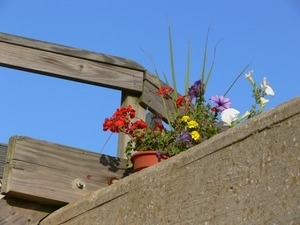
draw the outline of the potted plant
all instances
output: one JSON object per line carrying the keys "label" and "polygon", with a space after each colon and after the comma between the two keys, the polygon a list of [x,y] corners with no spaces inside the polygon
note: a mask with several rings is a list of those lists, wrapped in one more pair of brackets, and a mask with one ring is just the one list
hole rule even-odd
{"label": "potted plant", "polygon": [[[253,78],[253,70],[246,74],[244,77],[250,81],[255,102],[252,106],[251,110],[247,111],[239,117],[239,111],[231,107],[231,100],[225,96],[238,78],[243,74],[247,66],[237,77],[226,93],[223,95],[215,95],[210,98],[210,104],[205,98],[205,94],[212,69],[210,69],[208,75],[205,76],[203,69],[200,79],[196,81],[186,90],[184,95],[180,95],[173,88],[168,85],[162,85],[157,74],[159,86],[157,94],[161,96],[162,101],[165,108],[165,119],[169,125],[165,127],[162,121],[162,116],[154,113],[150,121],[147,124],[142,118],[136,118],[136,112],[131,105],[119,108],[110,118],[106,118],[103,124],[103,130],[117,133],[121,132],[129,136],[130,139],[126,146],[125,153],[129,161],[128,166],[138,158],[139,159],[141,153],[147,153],[147,157],[148,164],[144,166],[138,166],[134,165],[134,172],[147,167],[150,163],[155,163],[185,151],[193,146],[197,145],[217,134],[221,131],[220,124],[228,127],[232,127],[244,120],[252,117],[262,112],[268,100],[264,97],[267,95],[274,95],[274,90],[270,87],[266,78],[264,78],[260,86],[256,84]],[[173,87],[176,87],[174,67],[172,66],[172,71]],[[171,110],[167,107],[166,100],[171,100],[173,105]],[[169,35],[170,41],[170,49],[172,54],[172,47],[171,35]],[[175,64],[171,53],[171,65]],[[206,52],[203,59],[205,65]],[[155,159],[149,159],[151,154]]]}
{"label": "potted plant", "polygon": [[[142,153],[146,152],[148,165],[135,167],[134,170],[137,171],[146,167],[150,164],[155,163],[185,151],[191,147],[198,144],[220,132],[219,122],[229,127],[233,127],[242,121],[262,112],[268,100],[265,99],[265,95],[275,95],[265,77],[260,87],[254,82],[251,71],[244,76],[251,82],[253,89],[253,95],[255,102],[250,111],[246,111],[242,116],[238,117],[239,113],[236,109],[232,108],[230,100],[224,96],[215,95],[209,99],[214,105],[207,103],[204,97],[205,89],[205,84],[200,80],[196,81],[188,90],[186,94],[175,97],[176,93],[172,88],[168,86],[160,88],[156,93],[162,96],[163,101],[167,98],[173,100],[176,110],[171,112],[167,111],[167,119],[169,123],[169,129],[165,127],[159,115],[156,115],[151,122],[147,124],[144,120],[136,117],[136,112],[131,105],[117,109],[115,113],[110,118],[106,118],[103,124],[103,130],[117,133],[121,132],[131,137],[126,147],[125,154],[129,160],[129,164]],[[154,160],[148,157],[154,156]]]}
{"label": "potted plant", "polygon": [[128,166],[132,165],[131,161],[135,157],[131,158],[133,153],[140,152],[134,156],[140,160],[140,154],[145,153],[147,165],[135,165],[134,171],[137,171],[165,159],[170,156],[164,149],[171,143],[174,139],[173,133],[166,129],[163,124],[162,120],[158,120],[154,121],[153,126],[147,123],[142,119],[136,118],[136,112],[130,104],[129,106],[119,108],[110,118],[106,118],[103,124],[103,130],[106,131],[108,130],[114,133],[118,133],[121,132],[131,137],[126,147],[125,153],[128,159]]}

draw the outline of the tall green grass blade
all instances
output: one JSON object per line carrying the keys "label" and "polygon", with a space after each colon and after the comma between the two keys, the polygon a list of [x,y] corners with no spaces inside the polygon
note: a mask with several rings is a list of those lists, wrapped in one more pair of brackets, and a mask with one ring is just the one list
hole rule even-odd
{"label": "tall green grass blade", "polygon": [[241,76],[241,75],[245,74],[244,73],[250,65],[252,63],[249,63],[242,71],[236,78],[230,86],[223,96],[225,97],[237,81]]}
{"label": "tall green grass blade", "polygon": [[187,58],[187,66],[185,80],[185,94],[187,94],[190,84],[190,43],[188,43],[188,47]]}
{"label": "tall green grass blade", "polygon": [[168,29],[169,33],[169,43],[170,59],[171,67],[172,81],[172,85],[175,91],[174,93],[175,93],[174,95],[176,96],[174,96],[177,100],[177,91],[176,78],[175,67],[174,60],[173,47],[172,40],[171,29],[169,25]]}
{"label": "tall green grass blade", "polygon": [[207,88],[209,79],[210,79],[213,69],[215,62],[216,55],[217,49],[218,44],[223,40],[220,40],[215,46],[214,51],[213,60],[208,74],[204,83],[205,83],[205,88]]}
{"label": "tall green grass blade", "polygon": [[[210,28],[209,26],[206,36],[206,37],[204,49],[203,58],[203,64],[201,73],[201,77],[200,78],[203,83],[205,79],[205,77],[206,64],[207,58],[207,51],[208,43],[208,39]],[[206,88],[206,84],[204,82],[204,88]]]}

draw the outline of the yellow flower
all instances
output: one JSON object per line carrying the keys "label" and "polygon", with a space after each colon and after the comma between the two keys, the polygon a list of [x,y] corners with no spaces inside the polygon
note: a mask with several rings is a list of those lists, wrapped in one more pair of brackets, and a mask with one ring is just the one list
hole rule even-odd
{"label": "yellow flower", "polygon": [[188,116],[184,116],[180,119],[184,122],[188,122],[190,119],[190,117]]}
{"label": "yellow flower", "polygon": [[192,120],[192,121],[187,122],[187,127],[190,128],[197,128],[198,127],[198,123],[196,121]]}
{"label": "yellow flower", "polygon": [[196,140],[196,141],[200,139],[200,135],[197,131],[193,131],[190,133],[193,139]]}

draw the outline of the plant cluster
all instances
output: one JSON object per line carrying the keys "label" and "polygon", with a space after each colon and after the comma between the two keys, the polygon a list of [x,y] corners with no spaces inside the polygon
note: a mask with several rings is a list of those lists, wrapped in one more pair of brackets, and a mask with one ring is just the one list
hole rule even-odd
{"label": "plant cluster", "polygon": [[125,150],[126,156],[130,159],[132,153],[137,151],[156,150],[159,157],[163,154],[173,156],[185,150],[206,140],[220,132],[219,121],[223,125],[230,127],[235,126],[245,119],[248,119],[262,112],[268,101],[265,97],[267,95],[275,95],[266,78],[265,77],[259,87],[254,81],[253,76],[253,71],[251,71],[244,76],[250,81],[252,87],[253,97],[255,101],[250,111],[246,111],[243,115],[239,117],[239,111],[231,107],[231,100],[221,95],[215,95],[210,98],[212,105],[206,101],[204,96],[205,92],[205,84],[200,80],[196,81],[187,91],[185,95],[178,95],[171,86],[163,86],[158,89],[157,94],[161,96],[163,102],[170,99],[174,104],[174,111],[166,110],[167,119],[169,123],[168,130],[164,125],[160,115],[156,115],[151,122],[147,124],[144,120],[136,117],[136,112],[131,105],[117,109],[115,113],[110,118],[106,118],[103,125],[103,130],[106,131],[108,130],[114,133],[122,132],[130,137]]}
{"label": "plant cluster", "polygon": [[[162,85],[157,72],[159,87],[157,93],[161,97],[165,110],[164,118],[169,125],[164,125],[162,116],[153,114],[152,120],[147,123],[142,118],[136,118],[136,112],[131,105],[117,109],[115,113],[110,118],[106,118],[103,125],[103,130],[118,133],[122,132],[130,137],[126,147],[125,152],[130,164],[130,158],[133,153],[139,151],[156,150],[159,158],[164,154],[171,157],[192,147],[212,137],[221,131],[220,126],[232,127],[262,112],[268,101],[265,97],[267,95],[274,95],[274,91],[270,86],[266,78],[264,78],[260,86],[256,84],[253,78],[253,70],[245,74],[245,78],[250,81],[252,87],[253,97],[255,101],[250,110],[245,112],[242,116],[239,117],[239,111],[231,107],[231,100],[225,96],[233,85],[244,72],[247,67],[241,72],[225,94],[225,95],[215,95],[210,98],[210,104],[205,98],[205,94],[212,69],[212,67],[205,77],[206,49],[204,55],[203,69],[199,80],[187,88],[184,95],[178,95],[176,88],[176,80],[174,67],[171,35],[169,32],[172,76],[174,89],[169,85]],[[172,110],[166,104],[167,101],[173,103]],[[189,75],[187,75],[187,82],[189,79]]]}

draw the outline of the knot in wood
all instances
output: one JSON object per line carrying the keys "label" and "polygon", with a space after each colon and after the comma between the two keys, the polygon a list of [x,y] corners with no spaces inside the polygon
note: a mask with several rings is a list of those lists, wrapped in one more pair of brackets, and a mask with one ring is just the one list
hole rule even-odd
{"label": "knot in wood", "polygon": [[85,183],[81,180],[78,178],[72,181],[72,187],[76,189],[84,189],[85,185]]}
{"label": "knot in wood", "polygon": [[80,64],[82,65],[79,65],[79,69],[81,73],[82,72],[84,68],[84,65]]}
{"label": "knot in wood", "polygon": [[108,181],[108,185],[110,185],[119,181],[119,179],[115,177],[113,177]]}

